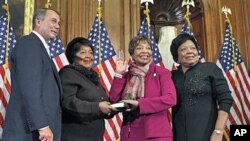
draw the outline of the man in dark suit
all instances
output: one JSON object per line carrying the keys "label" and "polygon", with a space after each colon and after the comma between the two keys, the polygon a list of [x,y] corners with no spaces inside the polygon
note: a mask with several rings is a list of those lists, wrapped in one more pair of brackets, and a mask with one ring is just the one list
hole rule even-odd
{"label": "man in dark suit", "polygon": [[35,13],[33,19],[33,29],[32,33],[21,38],[17,43],[11,55],[11,94],[8,107],[7,108],[5,121],[3,131],[3,141],[60,141],[61,131],[61,109],[60,104],[61,92],[61,86],[59,76],[55,66],[50,57],[50,53],[48,43],[49,40],[54,38],[58,35],[60,26],[60,17],[57,11],[49,9],[38,9]]}

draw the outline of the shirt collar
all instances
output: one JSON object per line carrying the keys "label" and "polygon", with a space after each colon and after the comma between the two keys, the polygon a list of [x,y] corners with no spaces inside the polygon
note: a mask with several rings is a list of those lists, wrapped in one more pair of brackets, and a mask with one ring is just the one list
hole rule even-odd
{"label": "shirt collar", "polygon": [[46,43],[45,39],[37,32],[33,30],[32,32],[36,35],[38,36],[38,37],[42,42],[49,56],[50,56],[50,49],[48,43]]}

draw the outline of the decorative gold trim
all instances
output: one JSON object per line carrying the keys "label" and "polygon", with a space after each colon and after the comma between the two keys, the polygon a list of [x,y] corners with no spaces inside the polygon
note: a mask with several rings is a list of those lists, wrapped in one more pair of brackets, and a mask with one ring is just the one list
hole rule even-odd
{"label": "decorative gold trim", "polygon": [[32,30],[32,20],[34,12],[34,8],[35,0],[25,0],[25,4],[24,17],[24,24],[23,35],[25,35],[29,34]]}

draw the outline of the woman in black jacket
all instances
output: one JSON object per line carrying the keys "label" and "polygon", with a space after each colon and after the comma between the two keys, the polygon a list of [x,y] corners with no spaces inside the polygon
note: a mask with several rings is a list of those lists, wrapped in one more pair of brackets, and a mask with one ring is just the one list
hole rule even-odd
{"label": "woman in black jacket", "polygon": [[198,47],[197,43],[194,37],[188,34],[181,33],[173,40],[170,48],[174,61],[181,65],[176,70],[172,71],[172,78],[174,82],[177,92],[177,105],[172,109],[173,121],[174,141],[222,141],[223,137],[223,130],[227,120],[228,120],[228,115],[233,101],[229,87],[225,78],[222,72],[218,66],[213,63],[208,62],[202,63],[199,62]]}
{"label": "woman in black jacket", "polygon": [[93,63],[94,57],[94,51],[90,41],[86,39],[81,37],[77,37],[70,42],[67,47],[66,51],[66,55],[68,60],[70,64],[61,69],[59,73],[61,78],[62,86],[63,90],[62,103],[62,141],[103,141],[103,134],[105,127],[104,122],[104,118],[108,118],[111,117],[110,112],[111,112],[107,96],[105,92],[100,83],[98,75],[95,71],[91,68]]}

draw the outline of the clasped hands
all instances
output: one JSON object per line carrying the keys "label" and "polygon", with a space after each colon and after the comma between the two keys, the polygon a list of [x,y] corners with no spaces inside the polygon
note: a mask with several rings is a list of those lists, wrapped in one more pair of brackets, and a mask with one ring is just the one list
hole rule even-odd
{"label": "clasped hands", "polygon": [[[115,108],[110,106],[110,103],[106,101],[103,101],[99,103],[99,107],[102,113],[109,115],[112,113],[116,112],[120,111],[119,110]],[[139,103],[137,100],[123,100],[120,102],[124,102],[129,104],[133,106],[135,108],[128,109],[125,111],[130,111],[138,107]]]}

